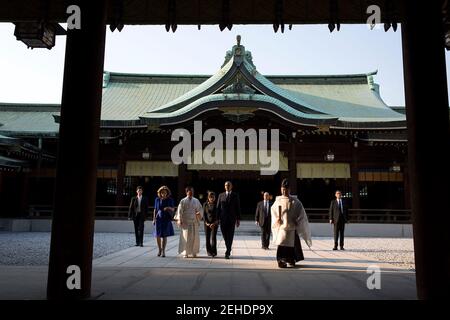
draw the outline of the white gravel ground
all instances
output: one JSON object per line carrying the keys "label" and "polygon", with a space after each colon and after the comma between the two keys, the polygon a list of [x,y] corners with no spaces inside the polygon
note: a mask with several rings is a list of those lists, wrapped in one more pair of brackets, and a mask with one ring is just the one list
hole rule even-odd
{"label": "white gravel ground", "polygon": [[[0,232],[0,265],[18,265],[22,266],[33,265],[48,265],[50,239],[50,233],[44,232]],[[409,238],[369,238],[345,237],[345,247],[347,251],[360,253],[370,258],[388,262],[402,267],[409,270],[414,270],[414,260],[413,239]],[[94,258],[98,258],[124,249],[133,246],[135,242],[134,233],[95,233],[94,244]],[[329,240],[332,244],[332,238],[318,238],[316,239]]]}
{"label": "white gravel ground", "polygon": [[345,237],[345,249],[349,251],[356,252],[378,260],[388,262],[394,265],[396,265],[409,270],[415,270],[413,239],[411,238],[369,238]]}
{"label": "white gravel ground", "polygon": [[[50,233],[46,232],[0,232],[0,265],[16,265],[20,266],[39,265],[48,265],[50,242]],[[95,233],[94,240],[94,258],[96,258],[116,252],[127,248],[135,244],[135,238],[134,233]]]}

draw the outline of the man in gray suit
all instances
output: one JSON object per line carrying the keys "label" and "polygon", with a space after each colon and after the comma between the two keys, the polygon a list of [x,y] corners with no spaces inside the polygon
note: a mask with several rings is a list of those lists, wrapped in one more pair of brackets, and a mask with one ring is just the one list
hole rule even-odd
{"label": "man in gray suit", "polygon": [[334,245],[333,250],[337,250],[338,244],[338,237],[339,239],[340,250],[344,250],[344,233],[345,225],[348,221],[348,208],[346,202],[342,198],[342,194],[340,190],[336,190],[335,195],[336,199],[331,201],[329,212],[329,220],[330,224],[334,224]]}
{"label": "man in gray suit", "polygon": [[269,246],[271,231],[271,208],[272,204],[270,201],[270,196],[268,192],[264,192],[263,197],[263,201],[258,202],[256,210],[255,218],[255,222],[261,229],[262,234],[261,235],[262,249],[269,250]]}

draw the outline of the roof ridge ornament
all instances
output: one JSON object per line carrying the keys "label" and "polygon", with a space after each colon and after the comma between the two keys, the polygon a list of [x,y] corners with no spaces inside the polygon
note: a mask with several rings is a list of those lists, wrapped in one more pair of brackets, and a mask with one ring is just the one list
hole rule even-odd
{"label": "roof ridge ornament", "polygon": [[108,86],[110,79],[110,72],[106,71],[104,71],[103,76],[103,83],[102,87],[105,88]]}
{"label": "roof ridge ornament", "polygon": [[240,73],[237,73],[235,78],[233,81],[233,83],[224,88],[222,91],[225,94],[234,94],[232,93],[241,94],[248,94],[250,95],[255,94],[256,91],[249,86],[242,77]]}
{"label": "roof ridge ornament", "polygon": [[255,65],[253,63],[252,56],[250,51],[246,51],[244,46],[240,44],[242,39],[241,35],[237,35],[236,38],[236,45],[233,46],[231,50],[227,51],[225,57],[224,62],[221,67],[223,68],[233,57],[233,62],[240,66],[244,61],[245,60],[255,69],[256,69]]}

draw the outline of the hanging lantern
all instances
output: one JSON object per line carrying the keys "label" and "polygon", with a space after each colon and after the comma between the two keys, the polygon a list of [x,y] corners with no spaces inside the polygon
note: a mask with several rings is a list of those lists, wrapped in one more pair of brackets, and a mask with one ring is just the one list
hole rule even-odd
{"label": "hanging lantern", "polygon": [[36,22],[18,22],[14,24],[16,25],[15,29],[14,34],[17,40],[24,42],[28,48],[45,48],[50,49],[55,46],[55,41],[56,35],[63,35],[67,33],[60,25],[56,23]]}

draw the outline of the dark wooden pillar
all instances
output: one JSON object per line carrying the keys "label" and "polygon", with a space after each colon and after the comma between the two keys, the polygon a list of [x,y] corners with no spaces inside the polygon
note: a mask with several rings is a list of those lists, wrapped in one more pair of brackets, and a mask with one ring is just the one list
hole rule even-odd
{"label": "dark wooden pillar", "polygon": [[121,144],[120,148],[118,161],[117,172],[117,182],[116,206],[123,206],[124,204],[124,199],[123,195],[124,189],[124,180],[125,176],[126,164],[124,157],[125,153],[125,146]]}
{"label": "dark wooden pillar", "polygon": [[[357,153],[357,149],[354,147],[352,147],[352,162],[350,167],[351,169],[351,180],[352,202],[352,209],[355,210],[359,210],[360,208],[360,204],[359,183],[359,170]],[[356,211],[356,212],[358,216],[358,222],[360,219],[360,211]]]}
{"label": "dark wooden pillar", "polygon": [[185,197],[185,188],[187,185],[187,165],[183,163],[178,166],[178,189],[177,200],[179,201],[183,198]]}
{"label": "dark wooden pillar", "polygon": [[29,182],[30,176],[28,172],[24,172],[22,173],[21,174],[21,187],[20,191],[21,195],[20,198],[19,211],[19,215],[22,216],[26,216],[28,215],[29,195]]}
{"label": "dark wooden pillar", "polygon": [[5,175],[4,171],[0,169],[0,217],[2,217],[2,213],[3,213],[7,212],[6,203],[6,198],[4,190],[4,175]]}
{"label": "dark wooden pillar", "polygon": [[296,151],[296,142],[294,137],[290,142],[290,147],[288,163],[289,177],[289,181],[290,193],[294,195],[297,195],[297,172]]}
{"label": "dark wooden pillar", "polygon": [[403,55],[408,136],[409,179],[410,183],[416,269],[416,285],[419,299],[435,299],[450,296],[450,234],[448,230],[450,223],[448,195],[450,194],[448,157],[444,156],[442,152],[449,147],[449,120],[447,84],[441,5],[441,1],[411,1],[405,2],[406,16],[402,28]]}
{"label": "dark wooden pillar", "polygon": [[[102,84],[105,40],[106,0],[91,1],[81,0],[73,2],[81,8],[81,30],[68,30],[66,44],[59,138],[54,205],[47,290],[47,298],[52,299],[77,299],[90,297],[91,285],[93,241],[99,135],[99,128],[102,94]],[[68,266],[77,266],[81,271],[81,288],[68,289],[67,282],[69,276],[77,274],[68,273]]]}
{"label": "dark wooden pillar", "polygon": [[355,165],[351,165],[351,180],[352,200],[352,209],[357,210],[361,209],[360,208],[359,186],[358,175],[359,174],[358,169]]}
{"label": "dark wooden pillar", "polygon": [[410,187],[409,174],[409,169],[407,165],[405,165],[403,169],[403,174],[404,194],[404,208],[406,209],[410,209],[411,207]]}

